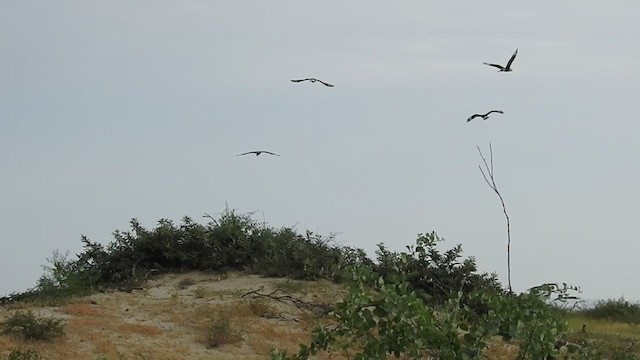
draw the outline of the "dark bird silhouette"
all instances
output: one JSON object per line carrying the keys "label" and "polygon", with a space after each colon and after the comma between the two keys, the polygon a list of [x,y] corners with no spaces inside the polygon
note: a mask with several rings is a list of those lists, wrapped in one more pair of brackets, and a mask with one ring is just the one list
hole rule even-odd
{"label": "dark bird silhouette", "polygon": [[279,156],[281,155],[271,152],[262,150],[260,151],[251,151],[243,153],[236,155],[237,156],[241,156],[250,154],[254,154],[257,156],[258,156],[262,153],[270,154],[271,155]]}
{"label": "dark bird silhouette", "polygon": [[483,120],[487,120],[488,119],[490,114],[496,112],[494,113],[498,113],[503,114],[503,111],[499,110],[492,110],[484,114],[475,114],[468,118],[467,121],[468,122],[472,120],[477,117],[481,117]]}
{"label": "dark bird silhouette", "polygon": [[502,67],[504,66],[498,64],[484,63],[483,64],[495,67],[499,69],[499,72],[510,72],[512,71],[511,66],[518,52],[518,49],[516,49],[516,50],[508,62],[506,66]]}
{"label": "dark bird silhouette", "polygon": [[327,83],[315,78],[304,78],[306,79],[302,79],[290,80],[293,82],[300,83],[298,82],[309,81],[313,83],[318,82],[319,82],[328,87],[334,87],[334,85]]}

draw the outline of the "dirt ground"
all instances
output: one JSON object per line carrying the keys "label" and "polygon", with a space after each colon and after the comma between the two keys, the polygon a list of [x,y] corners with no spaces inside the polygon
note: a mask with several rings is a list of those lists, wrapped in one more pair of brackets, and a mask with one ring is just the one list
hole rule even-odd
{"label": "dirt ground", "polygon": [[[308,342],[311,330],[318,318],[311,309],[301,308],[285,298],[289,293],[296,299],[312,304],[335,303],[345,293],[339,286],[329,282],[305,282],[238,274],[209,274],[191,272],[182,274],[167,274],[148,280],[142,288],[128,292],[116,291],[96,294],[83,298],[75,299],[64,305],[53,307],[40,307],[21,305],[0,307],[0,322],[18,310],[32,310],[36,315],[64,319],[64,335],[49,341],[26,341],[14,336],[0,335],[0,354],[6,355],[15,349],[33,349],[47,359],[144,359],[148,360],[213,359],[269,359],[271,348],[288,349],[290,354],[297,351],[298,344]],[[261,297],[257,294],[268,294],[276,289],[284,290],[273,295],[285,295],[282,301]]]}

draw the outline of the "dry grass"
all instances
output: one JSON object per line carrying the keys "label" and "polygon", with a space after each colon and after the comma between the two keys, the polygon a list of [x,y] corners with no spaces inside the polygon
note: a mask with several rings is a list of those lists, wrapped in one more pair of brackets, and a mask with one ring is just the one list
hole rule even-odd
{"label": "dry grass", "polygon": [[304,294],[312,282],[296,280],[284,279],[286,280],[276,282],[273,286],[289,293],[302,293]]}
{"label": "dry grass", "polygon": [[502,341],[502,336],[495,336],[485,349],[484,348],[483,354],[487,359],[502,360],[509,360],[516,359],[519,351],[518,346],[514,344],[509,344]]}
{"label": "dry grass", "polygon": [[248,342],[251,347],[258,353],[263,353],[268,354],[270,350],[276,347],[280,349],[287,349],[291,353],[298,350],[299,343],[307,343],[310,339],[310,334],[288,324],[255,323],[250,329],[252,335]]}
{"label": "dry grass", "polygon": [[617,322],[610,321],[602,319],[592,319],[580,314],[571,314],[568,318],[569,328],[576,332],[581,331],[583,325],[586,325],[586,329],[587,333],[595,335],[606,335],[615,334],[640,340],[640,326]]}
{"label": "dry grass", "polygon": [[[316,282],[292,281],[231,274],[225,277],[216,277],[209,274],[189,273],[167,275],[149,280],[144,289],[126,293],[116,292],[95,294],[85,298],[73,300],[58,306],[35,306],[31,304],[12,305],[11,309],[31,310],[65,321],[65,335],[47,343],[22,340],[11,336],[0,336],[0,360],[15,348],[33,349],[47,359],[101,360],[142,359],[167,360],[196,359],[208,360],[235,359],[239,360],[268,359],[270,350],[277,348],[292,354],[297,353],[300,343],[309,343],[312,327],[319,321],[326,322],[307,311],[301,310],[289,303],[260,298],[240,297],[250,291],[262,288],[261,293],[268,293],[278,288],[285,290],[299,298],[318,303],[336,303],[345,294],[345,290],[336,284],[323,281]],[[570,327],[578,332],[586,323],[588,332],[603,339],[610,333],[622,334],[625,338],[640,343],[640,327],[574,316],[569,319]],[[490,359],[514,359],[518,349],[497,339],[487,348],[485,354]],[[344,353],[332,354],[320,353],[316,359],[348,359]],[[6,307],[0,307],[0,321],[5,320],[12,312]],[[620,351],[625,351],[623,340],[610,339],[606,341],[619,345]]]}
{"label": "dry grass", "polygon": [[190,277],[186,277],[182,279],[177,283],[176,288],[179,290],[184,290],[188,288],[196,283],[196,281]]}
{"label": "dry grass", "polygon": [[232,327],[231,316],[225,312],[221,312],[215,315],[207,321],[203,328],[202,337],[206,345],[211,348],[217,348],[223,345],[233,344],[242,340],[241,334],[236,329]]}
{"label": "dry grass", "polygon": [[[315,292],[315,283],[301,282],[287,282],[280,279],[267,279],[254,276],[240,276],[213,277],[207,274],[191,273],[178,275],[169,275],[151,280],[146,284],[145,289],[128,293],[117,292],[97,294],[56,307],[46,307],[47,315],[66,319],[65,341],[57,341],[55,347],[38,348],[39,353],[48,358],[93,359],[266,359],[271,349],[278,348],[289,349],[290,353],[297,351],[299,343],[308,341],[314,317],[290,304],[264,299],[253,299],[241,298],[247,292],[263,287],[266,293],[284,285],[289,289],[304,292],[304,298],[309,300],[326,296]],[[5,336],[0,336],[0,355],[21,344]],[[0,322],[5,315],[3,310],[0,314]],[[335,294],[335,289],[328,292]]]}
{"label": "dry grass", "polygon": [[195,298],[200,299],[206,297],[208,293],[206,288],[202,286],[198,286],[194,291],[193,289],[193,294]]}
{"label": "dry grass", "polygon": [[[585,338],[593,342],[595,348],[599,350],[604,356],[604,358],[619,359],[640,359],[640,326],[601,319],[592,319],[578,313],[574,313],[567,316],[569,327],[573,332],[571,338],[580,339]],[[581,332],[583,325],[586,325],[585,330],[585,334]]]}
{"label": "dry grass", "polygon": [[[212,277],[206,274],[192,273],[177,275],[169,275],[149,281],[143,290],[126,293],[115,292],[96,294],[57,306],[37,307],[32,304],[13,305],[12,309],[41,310],[50,317],[65,319],[65,336],[46,345],[36,342],[29,343],[10,336],[0,336],[0,358],[16,348],[33,349],[47,359],[158,359],[162,360],[181,359],[266,359],[271,348],[283,345],[293,350],[297,349],[299,341],[307,338],[308,331],[297,325],[287,330],[294,323],[269,319],[285,312],[300,318],[300,310],[288,304],[272,304],[267,300],[242,299],[240,295],[264,285],[269,290],[275,289],[274,283],[282,279],[265,279],[254,276],[238,276]],[[5,307],[0,307],[0,322],[12,313]],[[260,331],[260,338],[270,336],[268,342],[261,343],[253,333],[254,329]],[[280,328],[274,332],[269,332],[270,328]]]}
{"label": "dry grass", "polygon": [[162,330],[156,326],[137,324],[122,324],[117,327],[116,330],[118,333],[127,334],[138,334],[146,336],[157,336],[162,334]]}
{"label": "dry grass", "polygon": [[76,303],[72,303],[61,307],[60,311],[65,314],[81,317],[92,316],[96,316],[100,314],[100,309],[94,305],[83,302]]}

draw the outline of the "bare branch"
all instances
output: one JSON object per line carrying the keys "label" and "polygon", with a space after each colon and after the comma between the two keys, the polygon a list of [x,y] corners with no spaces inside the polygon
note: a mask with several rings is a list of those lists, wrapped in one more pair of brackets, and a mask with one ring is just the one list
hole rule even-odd
{"label": "bare branch", "polygon": [[501,203],[506,222],[507,242],[507,257],[508,279],[508,287],[510,292],[512,292],[511,279],[511,274],[510,247],[511,243],[510,230],[510,221],[504,200],[496,185],[494,176],[493,157],[492,146],[490,142],[489,146],[490,154],[489,163],[484,156],[479,146],[476,146],[478,150],[486,171],[486,174],[481,165],[478,166],[485,181],[488,185],[497,195]]}
{"label": "bare branch", "polygon": [[[494,170],[493,167],[493,156],[492,149],[492,145],[491,143],[489,144],[490,154],[491,171],[492,179],[493,179]],[[495,181],[494,184],[495,186]]]}
{"label": "bare branch", "polygon": [[[255,290],[252,290],[242,295],[241,298],[250,296],[253,298],[267,298],[281,302],[289,302],[291,303],[300,309],[309,310],[323,315],[328,313],[334,308],[330,305],[326,304],[309,302],[298,298],[279,288],[274,290],[270,293],[261,293],[259,292],[265,288],[261,287]],[[279,295],[280,292],[284,295]]]}
{"label": "bare branch", "polygon": [[213,223],[216,223],[216,219],[212,217],[212,216],[207,213],[204,213],[203,218],[207,218],[211,219]]}

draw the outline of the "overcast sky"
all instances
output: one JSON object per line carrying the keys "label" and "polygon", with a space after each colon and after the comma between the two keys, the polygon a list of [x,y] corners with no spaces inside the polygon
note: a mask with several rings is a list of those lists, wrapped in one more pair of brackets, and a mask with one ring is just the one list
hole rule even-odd
{"label": "overcast sky", "polygon": [[[462,243],[466,256],[475,256],[481,271],[496,272],[506,286],[506,226],[499,200],[481,178],[476,144],[486,150],[493,143],[496,182],[506,202],[512,226],[512,278],[515,291],[548,282],[565,282],[581,286],[584,297],[640,299],[639,241],[640,127],[636,114],[640,91],[639,1],[403,1],[55,1],[4,0],[0,5],[0,295],[32,288],[54,250],[81,252],[81,234],[106,244],[114,230],[128,230],[131,217],[152,229],[160,217],[178,221],[186,215],[203,222],[202,213],[218,214],[228,205],[242,213],[254,211],[274,227],[293,226],[325,234],[336,233],[339,243],[366,249],[371,255],[381,241],[396,251],[414,243],[417,233],[435,231],[445,239],[443,250]],[[517,47],[519,51],[510,73],[500,73],[482,62],[505,64]],[[267,149],[283,156],[235,157],[240,152]],[[288,80],[313,76],[334,84],[334,88]],[[466,123],[472,113],[502,109],[504,113]]]}

